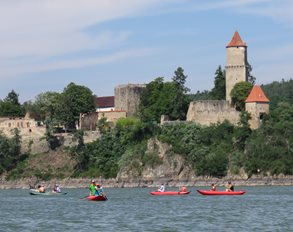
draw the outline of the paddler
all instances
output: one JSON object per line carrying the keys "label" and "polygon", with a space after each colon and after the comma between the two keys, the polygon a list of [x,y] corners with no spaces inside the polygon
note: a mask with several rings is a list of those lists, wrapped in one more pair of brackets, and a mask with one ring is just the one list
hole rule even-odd
{"label": "paddler", "polygon": [[187,192],[187,190],[186,186],[182,186],[180,189],[180,192]]}
{"label": "paddler", "polygon": [[216,191],[216,186],[213,182],[211,185],[211,191]]}
{"label": "paddler", "polygon": [[160,192],[165,192],[165,184],[164,186],[163,182],[158,190]]}
{"label": "paddler", "polygon": [[46,189],[45,189],[44,185],[40,185],[39,187],[38,185],[38,191],[41,193],[45,193]]}
{"label": "paddler", "polygon": [[100,184],[96,184],[95,191],[96,189],[95,194],[95,196],[105,196],[103,189],[103,188]]}
{"label": "paddler", "polygon": [[88,194],[91,196],[95,196],[96,191],[96,187],[95,180],[92,180],[90,185],[89,188],[90,193]]}
{"label": "paddler", "polygon": [[231,192],[234,191],[234,187],[232,183],[231,184],[230,180],[226,186],[226,190],[227,192]]}

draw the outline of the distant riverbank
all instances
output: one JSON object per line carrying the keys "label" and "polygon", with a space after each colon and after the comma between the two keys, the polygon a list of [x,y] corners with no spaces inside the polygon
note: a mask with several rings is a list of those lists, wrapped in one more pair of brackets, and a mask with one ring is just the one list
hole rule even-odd
{"label": "distant riverbank", "polygon": [[[96,182],[101,184],[105,187],[115,187],[119,188],[128,187],[157,187],[163,183],[170,187],[175,187],[184,185],[189,187],[196,186],[209,186],[213,183],[215,183],[219,186],[224,186],[228,181],[232,181],[235,186],[293,186],[293,176],[286,176],[280,175],[278,176],[254,176],[248,179],[232,178],[202,178],[200,177],[189,180],[175,180],[164,178],[157,180],[141,180],[139,179],[135,180],[119,181],[115,179],[109,179],[95,178]],[[27,189],[31,186],[34,186],[40,184],[44,184],[48,188],[52,188],[55,184],[59,184],[63,188],[87,188],[92,179],[88,178],[67,178],[60,180],[54,179],[47,181],[39,181],[34,178],[28,179],[11,180],[7,181],[3,178],[0,181],[0,189]]]}

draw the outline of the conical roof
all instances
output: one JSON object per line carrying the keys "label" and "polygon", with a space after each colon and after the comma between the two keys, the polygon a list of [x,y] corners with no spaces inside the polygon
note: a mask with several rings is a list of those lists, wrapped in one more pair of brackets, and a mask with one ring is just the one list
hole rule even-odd
{"label": "conical roof", "polygon": [[238,32],[236,30],[230,42],[226,47],[247,47],[246,43],[243,42]]}
{"label": "conical roof", "polygon": [[261,87],[256,85],[254,85],[250,93],[245,102],[247,103],[252,102],[260,102],[267,103],[271,102],[269,100],[264,93]]}

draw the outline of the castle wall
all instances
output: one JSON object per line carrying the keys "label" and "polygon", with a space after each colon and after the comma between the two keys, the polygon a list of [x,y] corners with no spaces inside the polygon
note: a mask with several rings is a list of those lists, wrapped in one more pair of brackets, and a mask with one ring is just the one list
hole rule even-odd
{"label": "castle wall", "polygon": [[251,129],[255,129],[259,128],[262,122],[262,116],[269,113],[269,103],[251,102],[245,104],[245,108],[248,113],[250,113],[251,117],[251,120],[249,120],[250,127]]}
{"label": "castle wall", "polygon": [[200,101],[195,101],[190,103],[187,115],[187,121],[191,121],[203,125],[207,125],[207,126],[218,122],[222,122],[225,120],[227,120],[236,125],[239,121],[240,117],[240,113],[230,106],[229,102],[224,100],[204,100]]}
{"label": "castle wall", "polygon": [[34,128],[38,125],[36,125],[36,121],[32,119],[20,118],[1,118],[0,121],[0,128],[4,129],[8,129],[19,128],[17,129],[26,128]]}
{"label": "castle wall", "polygon": [[80,114],[80,126],[79,124],[80,129],[87,130],[96,130],[96,126],[98,119],[98,113],[96,112],[89,112],[91,113],[86,113]]}
{"label": "castle wall", "polygon": [[231,91],[235,85],[237,83],[242,82],[246,82],[248,79],[248,69],[249,65],[247,61],[247,52],[246,47],[227,47],[226,52],[226,65],[225,69],[226,73],[226,100],[230,102],[231,102],[231,98],[230,95]]}
{"label": "castle wall", "polygon": [[104,117],[108,118],[107,119],[107,121],[114,122],[114,123],[120,118],[126,118],[126,111],[105,111],[103,112],[99,112],[98,119],[99,120]]}
{"label": "castle wall", "polygon": [[138,108],[140,100],[140,96],[143,90],[146,86],[147,85],[141,84],[130,84],[126,85],[120,85],[116,87],[115,88],[115,110],[121,111],[125,111],[127,112],[127,116],[132,116],[136,115]]}
{"label": "castle wall", "polygon": [[114,123],[120,118],[126,118],[126,112],[124,111],[105,111],[101,112],[94,112],[82,114],[80,116],[80,129],[88,130],[92,130],[92,131],[96,130],[97,121],[104,117],[107,118],[108,123],[109,122],[114,122]]}

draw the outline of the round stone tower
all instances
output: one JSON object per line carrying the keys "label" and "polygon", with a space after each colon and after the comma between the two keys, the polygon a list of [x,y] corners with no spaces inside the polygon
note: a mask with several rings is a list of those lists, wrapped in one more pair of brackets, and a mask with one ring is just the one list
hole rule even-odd
{"label": "round stone tower", "polygon": [[226,74],[226,100],[230,102],[231,104],[231,100],[230,93],[236,83],[242,82],[244,81],[248,81],[248,72],[249,64],[247,60],[247,48],[246,43],[244,43],[240,37],[239,33],[236,31],[233,36],[232,40],[230,42],[226,47],[226,64],[225,68]]}

